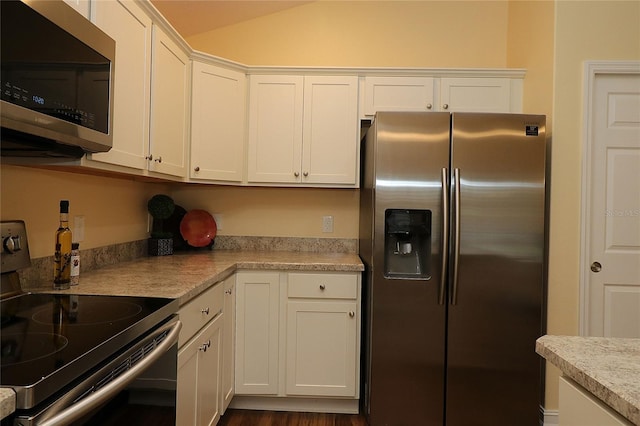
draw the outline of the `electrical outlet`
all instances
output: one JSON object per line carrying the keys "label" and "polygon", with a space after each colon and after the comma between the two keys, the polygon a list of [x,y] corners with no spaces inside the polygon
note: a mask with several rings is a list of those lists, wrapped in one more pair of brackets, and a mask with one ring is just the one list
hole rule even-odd
{"label": "electrical outlet", "polygon": [[85,216],[74,216],[73,223],[73,227],[72,236],[74,242],[81,242],[84,240],[85,220]]}
{"label": "electrical outlet", "polygon": [[322,232],[325,233],[332,233],[334,224],[333,223],[333,216],[323,216],[322,221]]}

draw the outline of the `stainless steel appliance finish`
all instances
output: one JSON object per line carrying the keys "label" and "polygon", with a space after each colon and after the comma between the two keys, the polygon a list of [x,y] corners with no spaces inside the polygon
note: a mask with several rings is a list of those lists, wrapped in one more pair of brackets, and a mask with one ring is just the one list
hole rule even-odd
{"label": "stainless steel appliance finish", "polygon": [[[454,426],[509,424],[539,425],[542,366],[535,353],[535,341],[543,332],[545,201],[545,116],[513,114],[379,112],[369,130],[363,146],[363,181],[361,187],[360,254],[365,265],[365,344],[364,401],[371,425],[441,425]],[[429,241],[422,247],[415,241]]]}
{"label": "stainless steel appliance finish", "polygon": [[164,405],[163,414],[175,417],[177,370],[177,341],[181,324],[177,317],[178,301],[174,299],[142,297],[85,295],[57,291],[52,294],[21,292],[18,270],[30,266],[30,261],[25,222],[17,221],[1,221],[2,247],[2,295],[0,303],[1,328],[0,339],[1,364],[0,387],[11,387],[16,395],[16,411],[7,418],[1,424],[28,425],[113,424],[113,415],[120,415],[124,409],[133,425],[144,414],[145,406]]}
{"label": "stainless steel appliance finish", "polygon": [[2,156],[31,157],[80,157],[86,152],[107,152],[112,146],[113,89],[115,53],[115,41],[61,0],[6,0],[0,2],[1,30],[2,89],[1,93]]}

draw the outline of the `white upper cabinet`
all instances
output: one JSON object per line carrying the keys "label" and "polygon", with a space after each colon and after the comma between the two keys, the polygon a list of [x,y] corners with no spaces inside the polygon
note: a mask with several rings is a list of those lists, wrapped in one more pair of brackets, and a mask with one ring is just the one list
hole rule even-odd
{"label": "white upper cabinet", "polygon": [[186,177],[187,160],[189,103],[190,95],[190,64],[188,55],[179,47],[177,43],[158,26],[154,25],[153,30],[152,55],[151,108],[149,162],[149,171],[180,177]]}
{"label": "white upper cabinet", "polygon": [[359,121],[357,113],[358,81],[357,76],[250,75],[249,100],[248,183],[288,184],[316,186],[355,186],[357,182],[357,162]]}
{"label": "white upper cabinet", "polygon": [[248,182],[294,183],[300,182],[301,154],[302,148],[303,86],[304,77],[300,76],[270,75],[251,75],[250,79],[249,98],[249,111]]}
{"label": "white upper cabinet", "polygon": [[440,110],[455,112],[511,112],[511,100],[510,79],[506,78],[440,78],[440,102],[438,106]]}
{"label": "white upper cabinet", "polygon": [[246,114],[246,75],[240,72],[226,69],[194,60],[192,74],[192,85],[190,178],[196,180],[214,180],[241,183],[244,174]]}
{"label": "white upper cabinet", "polygon": [[115,77],[114,83],[113,147],[109,152],[93,154],[89,157],[95,161],[143,170],[147,168],[149,141],[150,68],[151,64],[151,19],[132,1],[98,1],[93,3],[93,22],[116,41]]}
{"label": "white upper cabinet", "polygon": [[434,82],[432,77],[365,77],[364,98],[364,106],[363,111],[366,116],[373,116],[378,111],[428,111],[433,109],[434,97]]}
{"label": "white upper cabinet", "polygon": [[[363,85],[364,89],[364,94],[361,99],[363,112],[362,117],[372,117],[378,111],[439,111],[462,112],[521,112],[522,104],[522,82],[520,78],[492,76],[470,77],[446,77],[447,72],[443,72],[437,77],[389,76],[365,76]],[[467,73],[473,75],[472,70]]]}
{"label": "white upper cabinet", "polygon": [[354,76],[306,76],[304,83],[304,106],[302,168],[302,182],[313,184],[335,184],[356,185],[358,162],[359,126],[357,105],[358,95],[358,79]]}

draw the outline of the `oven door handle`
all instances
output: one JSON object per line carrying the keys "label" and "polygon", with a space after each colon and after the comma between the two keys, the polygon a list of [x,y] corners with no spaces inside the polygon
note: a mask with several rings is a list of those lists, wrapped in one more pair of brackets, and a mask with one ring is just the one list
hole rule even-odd
{"label": "oven door handle", "polygon": [[[108,401],[124,389],[145,370],[166,353],[173,345],[177,343],[182,323],[179,320],[174,322],[166,324],[158,329],[154,334],[146,337],[143,342],[151,341],[169,329],[167,336],[145,357],[115,379],[103,387],[72,405],[61,410],[51,410],[44,421],[38,423],[39,426],[62,426],[67,425],[80,418]],[[91,381],[104,370],[111,369],[111,364],[97,372],[76,387],[82,389],[91,387]]]}

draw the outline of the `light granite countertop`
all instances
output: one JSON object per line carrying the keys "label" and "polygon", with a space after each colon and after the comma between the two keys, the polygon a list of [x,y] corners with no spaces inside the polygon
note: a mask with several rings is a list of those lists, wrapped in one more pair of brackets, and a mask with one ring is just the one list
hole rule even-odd
{"label": "light granite countertop", "polygon": [[[365,269],[357,253],[331,253],[271,251],[221,250],[211,251],[187,252],[176,253],[170,256],[144,257],[132,261],[122,262],[87,272],[81,272],[79,286],[72,286],[69,290],[53,291],[51,282],[45,282],[33,285],[28,290],[32,292],[67,293],[91,295],[102,295],[163,297],[177,299],[183,305],[215,283],[228,277],[238,270],[279,270],[288,271],[359,272]],[[10,389],[0,387],[0,418],[6,417],[15,410],[15,393]]]}
{"label": "light granite countertop", "polygon": [[14,412],[16,400],[14,390],[7,388],[0,388],[0,419],[3,419],[10,414]]}
{"label": "light granite countertop", "polygon": [[[95,295],[112,295],[162,297],[179,299],[181,306],[205,290],[213,284],[228,277],[237,270],[333,271],[352,272],[364,271],[364,267],[358,255],[351,253],[328,253],[269,251],[214,250],[197,252],[184,252],[168,256],[146,257],[105,267],[84,273],[81,271],[80,284],[59,292]],[[42,283],[30,288],[34,292],[52,292],[51,283]]]}
{"label": "light granite countertop", "polygon": [[538,339],[536,343],[536,352],[561,370],[564,375],[572,379],[634,424],[640,425],[640,339],[635,339],[547,335]]}

